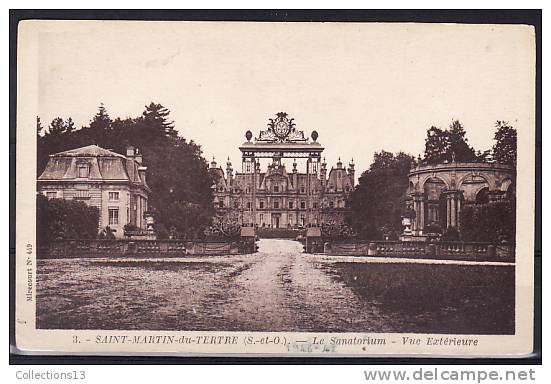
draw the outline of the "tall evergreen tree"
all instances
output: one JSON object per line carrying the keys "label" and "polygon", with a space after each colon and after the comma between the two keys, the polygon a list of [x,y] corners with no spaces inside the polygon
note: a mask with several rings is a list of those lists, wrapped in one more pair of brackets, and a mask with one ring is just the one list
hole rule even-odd
{"label": "tall evergreen tree", "polygon": [[449,162],[454,159],[458,162],[471,162],[476,160],[476,154],[474,149],[468,145],[468,139],[465,137],[466,133],[463,126],[458,120],[454,120],[449,127],[448,132],[448,145],[446,158]]}
{"label": "tall evergreen tree", "polygon": [[166,135],[173,138],[178,135],[174,128],[174,121],[169,121],[168,117],[170,113],[168,109],[160,104],[158,104],[151,102],[143,113],[144,122],[148,125],[155,127],[160,130]]}
{"label": "tall evergreen tree", "polygon": [[61,117],[57,117],[52,120],[52,121],[49,126],[48,130],[48,134],[52,136],[58,136],[66,132],[66,127],[65,123]]}
{"label": "tall evergreen tree", "polygon": [[112,121],[103,103],[100,103],[100,106],[98,107],[98,111],[91,121],[89,127],[94,130],[105,132],[110,128]]}
{"label": "tall evergreen tree", "polygon": [[75,126],[73,121],[71,117],[70,117],[66,120],[65,125],[65,132],[67,133],[71,133],[75,130]]}

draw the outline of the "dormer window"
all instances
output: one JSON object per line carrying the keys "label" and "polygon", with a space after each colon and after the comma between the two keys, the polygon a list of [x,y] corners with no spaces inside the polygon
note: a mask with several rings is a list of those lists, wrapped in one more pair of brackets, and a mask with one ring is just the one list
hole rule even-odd
{"label": "dormer window", "polygon": [[81,178],[88,178],[89,176],[89,168],[88,164],[83,163],[78,165],[78,177]]}

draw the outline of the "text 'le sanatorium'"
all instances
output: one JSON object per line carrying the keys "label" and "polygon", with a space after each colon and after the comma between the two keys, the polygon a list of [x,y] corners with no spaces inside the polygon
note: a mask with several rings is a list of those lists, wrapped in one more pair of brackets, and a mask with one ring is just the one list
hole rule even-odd
{"label": "text 'le sanatorium'", "polygon": [[[323,337],[316,336],[308,340],[308,341],[315,345],[376,345],[397,344],[417,346],[423,345],[428,346],[468,346],[477,347],[479,342],[478,338],[468,337],[442,336],[434,337],[430,336],[420,337],[416,337],[402,336],[396,339],[388,339],[384,337],[350,337],[346,338],[333,336]],[[131,336],[125,335],[97,335],[94,341],[97,344],[199,344],[222,345],[235,345],[240,343],[240,336],[213,336],[209,335],[187,336],[155,335],[135,335]],[[258,336],[258,340],[269,339],[269,337]],[[278,341],[273,344],[280,344]],[[246,338],[251,339],[251,335]]]}

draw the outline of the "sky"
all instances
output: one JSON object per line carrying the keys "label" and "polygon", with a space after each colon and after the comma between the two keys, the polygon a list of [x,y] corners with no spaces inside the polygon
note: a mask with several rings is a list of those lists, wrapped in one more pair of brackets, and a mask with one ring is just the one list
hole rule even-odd
{"label": "sky", "polygon": [[38,34],[38,113],[45,126],[55,117],[72,118],[78,126],[87,125],[102,102],[112,118],[137,117],[152,100],[170,109],[176,128],[182,136],[201,144],[205,158],[225,164],[228,155],[238,171],[241,159],[238,146],[245,141],[245,131],[251,130],[255,138],[277,112],[284,111],[295,119],[296,127],[308,136],[316,129],[329,169],[340,156],[345,165],[354,157],[357,176],[370,166],[375,150],[404,151],[416,156],[423,152],[426,130],[433,125],[445,128],[456,118],[465,126],[469,142],[477,149],[484,150],[492,147],[495,120],[508,120],[519,130],[534,128],[530,125],[532,111],[526,101],[533,95],[533,35],[529,27],[486,25],[352,23],[121,22],[83,22],[59,21],[37,23],[32,26]]}

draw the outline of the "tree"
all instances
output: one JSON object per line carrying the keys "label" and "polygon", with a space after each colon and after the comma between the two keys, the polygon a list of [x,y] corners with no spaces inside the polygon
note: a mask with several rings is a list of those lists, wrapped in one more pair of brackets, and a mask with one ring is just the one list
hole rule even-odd
{"label": "tree", "polygon": [[445,162],[450,162],[454,161],[461,162],[470,162],[478,160],[474,149],[469,146],[467,138],[465,136],[466,132],[461,124],[458,120],[454,120],[450,125],[448,129],[444,130],[433,126],[427,131],[427,137],[425,140],[425,156],[424,161],[429,164],[439,164]]}
{"label": "tree", "polygon": [[402,152],[395,155],[385,150],[374,154],[374,160],[369,169],[360,176],[358,185],[352,193],[348,202],[350,210],[346,221],[360,238],[369,239],[379,239],[393,231],[399,234],[402,230],[401,217],[406,208],[406,202],[408,183],[408,174],[415,161],[413,157]]}
{"label": "tree", "polygon": [[158,104],[151,102],[143,113],[144,122],[148,125],[150,125],[160,130],[165,134],[170,137],[175,138],[178,134],[174,127],[174,121],[169,121],[168,118],[170,111],[165,107],[160,104]]}
{"label": "tree", "polygon": [[176,238],[191,239],[203,238],[205,229],[211,224],[213,212],[205,209],[199,204],[182,201],[176,201],[169,204],[167,209],[163,209],[162,213],[159,217],[166,228],[173,229],[175,230],[175,234]]}
{"label": "tree", "polygon": [[476,160],[475,150],[468,145],[468,140],[465,136],[466,132],[461,124],[458,120],[454,120],[449,127],[448,132],[448,145],[447,152],[446,156],[448,161],[454,160],[458,162],[471,162]]}
{"label": "tree", "polygon": [[48,129],[48,134],[53,136],[60,135],[66,132],[66,127],[65,123],[61,117],[57,117],[52,120]]}
{"label": "tree", "polygon": [[438,164],[444,162],[446,159],[447,150],[448,146],[448,134],[445,130],[432,126],[427,132],[427,137],[425,140],[425,156],[424,160],[430,164]]}
{"label": "tree", "polygon": [[65,122],[65,131],[66,133],[70,133],[74,131],[75,130],[75,126],[73,121],[71,117],[69,117]]}
{"label": "tree", "polygon": [[494,137],[495,143],[493,147],[493,156],[496,161],[500,163],[516,166],[517,152],[517,132],[508,122],[502,121],[497,121],[495,126],[497,127]]}
{"label": "tree", "polygon": [[96,144],[102,146],[107,146],[110,141],[111,137],[111,127],[112,121],[103,103],[101,103],[96,114],[92,119],[89,125],[89,132],[94,141],[89,144]]}

